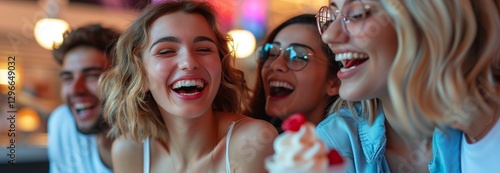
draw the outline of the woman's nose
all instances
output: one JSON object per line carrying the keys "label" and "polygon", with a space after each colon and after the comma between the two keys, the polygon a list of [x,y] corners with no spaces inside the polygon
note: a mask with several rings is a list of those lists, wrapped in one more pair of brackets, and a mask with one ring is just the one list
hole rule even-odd
{"label": "woman's nose", "polygon": [[183,70],[193,70],[198,68],[199,67],[199,63],[196,59],[196,58],[191,55],[190,53],[186,53],[185,55],[180,55],[183,56],[178,64],[179,68]]}
{"label": "woman's nose", "polygon": [[287,72],[288,71],[287,62],[288,62],[285,56],[284,57],[284,53],[281,53],[278,57],[271,62],[270,67],[273,71]]}
{"label": "woman's nose", "polygon": [[323,32],[322,37],[323,42],[328,44],[335,43],[342,43],[347,42],[349,36],[345,32],[342,26],[343,25],[341,19],[336,19],[338,20],[333,21],[333,23]]}

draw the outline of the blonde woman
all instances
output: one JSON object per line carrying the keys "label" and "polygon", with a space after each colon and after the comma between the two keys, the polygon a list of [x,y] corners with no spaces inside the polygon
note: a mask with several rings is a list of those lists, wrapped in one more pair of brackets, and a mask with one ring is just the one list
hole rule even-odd
{"label": "blonde woman", "polygon": [[117,47],[117,60],[114,67],[102,77],[100,85],[104,101],[104,115],[112,126],[111,134],[118,137],[112,147],[113,167],[116,173],[161,172],[265,172],[263,159],[272,153],[272,143],[277,133],[273,126],[266,122],[249,118],[239,114],[242,110],[241,104],[245,102],[248,91],[242,72],[232,67],[234,58],[227,46],[228,40],[217,27],[216,14],[208,2],[196,1],[181,1],[156,4],[145,9],[120,38]]}
{"label": "blonde woman", "polygon": [[[331,0],[329,5],[321,8],[317,18],[319,29],[323,39],[336,55],[336,60],[343,63],[343,67],[337,74],[341,81],[339,93],[342,99],[335,103],[332,110],[332,115],[318,125],[318,134],[330,147],[338,149],[343,156],[352,163],[349,172],[489,172],[500,169],[500,151],[496,147],[500,145],[500,85],[500,67],[499,58],[500,32],[499,2],[494,0],[430,1],[398,0],[363,1]],[[346,105],[350,108],[340,108]]]}

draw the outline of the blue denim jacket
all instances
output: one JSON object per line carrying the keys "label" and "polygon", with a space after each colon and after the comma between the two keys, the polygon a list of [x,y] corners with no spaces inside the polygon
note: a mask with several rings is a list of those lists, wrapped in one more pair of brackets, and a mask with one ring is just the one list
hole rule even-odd
{"label": "blue denim jacket", "polygon": [[[384,173],[391,172],[385,157],[386,138],[385,133],[385,117],[380,107],[374,122],[371,126],[366,118],[359,116],[355,119],[348,108],[345,108],[329,116],[317,126],[317,133],[320,139],[324,141],[328,148],[338,150],[346,159],[349,173],[362,172],[371,173],[380,172]],[[444,129],[436,129],[433,135],[432,147],[433,157],[428,166],[430,173],[459,173],[461,169],[460,164],[460,144],[462,136],[462,132],[449,128]],[[355,115],[360,115],[362,105],[358,104],[354,106]],[[399,172],[407,172],[405,165],[401,164]]]}

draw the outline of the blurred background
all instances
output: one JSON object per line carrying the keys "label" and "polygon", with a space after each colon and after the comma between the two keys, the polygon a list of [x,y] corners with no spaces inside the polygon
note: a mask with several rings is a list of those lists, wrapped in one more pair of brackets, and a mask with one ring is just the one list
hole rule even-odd
{"label": "blurred background", "polygon": [[[47,19],[63,20],[70,29],[93,23],[97,23],[123,31],[142,9],[149,4],[158,2],[163,0],[0,0],[0,148],[0,172],[48,172],[48,162],[46,150],[47,144],[47,121],[51,111],[63,102],[60,96],[59,66],[52,57],[50,47],[44,45],[43,39],[58,29],[47,27],[51,24],[43,23]],[[301,13],[316,13],[319,7],[326,4],[328,0],[207,0],[213,4],[221,16],[221,25],[224,31],[232,35],[236,41],[237,51],[239,57],[236,62],[237,67],[244,71],[250,87],[254,85],[256,63],[253,53],[255,49],[262,41],[267,33],[280,23],[288,18]],[[16,56],[15,70],[16,93],[16,165],[7,164],[9,157],[7,148],[10,144],[8,133],[10,123],[8,117],[7,110],[11,110],[8,106],[7,99],[8,85],[7,80],[8,64],[8,56]],[[55,37],[61,36],[57,32]]]}

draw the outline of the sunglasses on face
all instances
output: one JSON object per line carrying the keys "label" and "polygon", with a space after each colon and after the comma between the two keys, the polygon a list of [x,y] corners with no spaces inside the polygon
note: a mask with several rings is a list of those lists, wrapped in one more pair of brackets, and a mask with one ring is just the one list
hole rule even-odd
{"label": "sunglasses on face", "polygon": [[314,55],[305,47],[297,45],[292,45],[288,47],[283,49],[280,45],[267,43],[258,48],[258,62],[264,65],[262,67],[269,67],[283,52],[283,55],[286,59],[287,63],[287,67],[291,70],[296,70],[294,71],[302,70],[308,64],[309,58]]}

